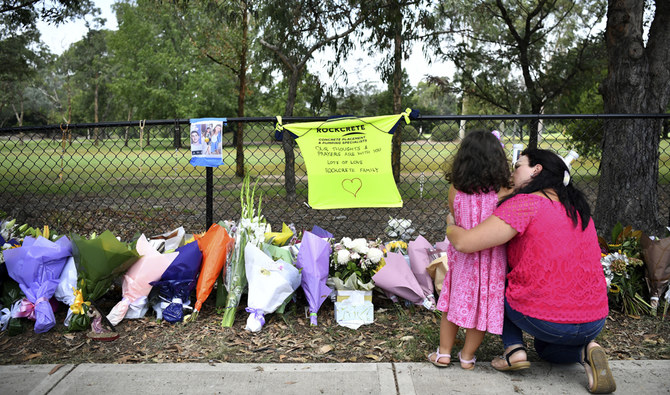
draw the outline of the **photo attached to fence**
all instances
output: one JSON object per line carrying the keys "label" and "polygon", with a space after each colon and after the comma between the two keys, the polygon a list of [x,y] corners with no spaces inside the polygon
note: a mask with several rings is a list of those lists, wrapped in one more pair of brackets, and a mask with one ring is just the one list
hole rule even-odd
{"label": "photo attached to fence", "polygon": [[222,139],[223,129],[227,122],[226,118],[201,118],[190,120],[190,137],[191,157],[190,164],[194,166],[216,167],[223,164],[222,155]]}

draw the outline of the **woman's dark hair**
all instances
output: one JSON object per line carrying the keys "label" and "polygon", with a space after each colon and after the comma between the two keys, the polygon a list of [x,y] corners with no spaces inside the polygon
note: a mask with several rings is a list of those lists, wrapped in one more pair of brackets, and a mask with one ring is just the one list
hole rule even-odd
{"label": "woman's dark hair", "polygon": [[453,161],[451,172],[446,179],[451,182],[455,189],[468,194],[485,193],[492,191],[498,192],[503,187],[510,187],[510,171],[505,152],[496,136],[486,130],[476,130],[467,134],[462,141]]}
{"label": "woman's dark hair", "polygon": [[571,179],[566,187],[563,183],[564,175],[565,171],[569,171],[568,167],[560,156],[552,151],[539,149],[528,149],[523,150],[520,155],[527,156],[530,168],[540,163],[542,170],[525,185],[517,189],[510,195],[500,201],[499,205],[508,199],[518,194],[528,194],[539,191],[548,197],[545,191],[550,188],[555,191],[561,204],[565,207],[566,213],[571,219],[575,227],[578,223],[577,219],[580,217],[582,230],[586,229],[591,217],[591,213],[589,205],[583,193],[572,185]]}

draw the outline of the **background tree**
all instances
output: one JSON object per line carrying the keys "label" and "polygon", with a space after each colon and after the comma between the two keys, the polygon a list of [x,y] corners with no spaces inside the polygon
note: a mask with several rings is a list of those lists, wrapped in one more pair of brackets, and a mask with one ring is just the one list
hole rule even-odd
{"label": "background tree", "polygon": [[[593,29],[604,13],[603,2],[598,0],[579,1],[575,0],[484,0],[472,1],[454,0],[441,3],[437,11],[441,18],[441,25],[431,37],[432,44],[445,58],[454,61],[459,70],[458,78],[462,89],[469,95],[491,103],[507,113],[521,113],[542,114],[547,106],[561,94],[568,81],[588,67],[587,49],[595,42],[591,38],[600,33]],[[529,146],[537,147],[538,120],[530,126]]]}
{"label": "background tree", "polygon": [[[364,8],[367,15],[365,24],[370,35],[362,40],[368,44],[368,50],[371,54],[379,52],[385,55],[377,68],[380,73],[381,79],[392,87],[392,113],[399,113],[403,111],[402,97],[410,92],[403,92],[403,74],[402,61],[408,59],[413,42],[419,38],[423,30],[427,29],[432,30],[435,26],[435,20],[432,12],[433,0],[385,0],[376,2],[366,2]],[[393,135],[392,144],[392,169],[395,181],[399,183],[402,135],[400,129]]]}
{"label": "background tree", "polygon": [[[237,108],[236,115],[241,118],[245,116],[246,97],[249,92],[248,82],[249,60],[255,36],[255,17],[256,11],[252,6],[256,3],[245,0],[213,1],[193,2],[174,0],[175,9],[183,30],[188,34],[191,43],[200,55],[221,67],[221,73],[229,72],[236,80]],[[243,146],[244,122],[237,122],[232,143],[236,146],[236,175],[244,178],[244,151]]]}
{"label": "background tree", "polygon": [[[606,36],[608,60],[608,75],[602,86],[605,112],[614,114],[661,113],[666,111],[670,94],[670,2],[663,0],[654,1],[653,17],[647,37],[643,37],[645,4],[651,4],[642,0],[608,0]],[[628,118],[619,120],[608,120],[604,122],[605,131],[601,166],[602,174],[600,180],[595,212],[596,223],[601,231],[606,232],[619,222],[650,232],[655,232],[661,229],[658,206],[658,151],[661,133],[661,119]]]}
{"label": "background tree", "polygon": [[92,0],[33,0],[29,1],[23,0],[2,0],[0,3],[0,13],[8,26],[12,26],[17,30],[34,27],[38,19],[49,24],[53,24],[57,25],[67,20],[87,15],[97,15],[101,12],[95,7]]}
{"label": "background tree", "polygon": [[[345,58],[353,43],[349,36],[364,20],[365,16],[356,3],[345,0],[266,0],[262,4],[260,19],[264,21],[262,25],[259,41],[272,55],[270,62],[270,70],[281,70],[288,83],[288,91],[283,115],[288,118],[293,115],[298,86],[305,73],[307,62],[311,60],[316,52],[328,46],[335,50],[335,62]],[[285,188],[288,200],[295,199],[295,171],[294,140],[290,133],[284,133],[282,144],[285,156]]]}

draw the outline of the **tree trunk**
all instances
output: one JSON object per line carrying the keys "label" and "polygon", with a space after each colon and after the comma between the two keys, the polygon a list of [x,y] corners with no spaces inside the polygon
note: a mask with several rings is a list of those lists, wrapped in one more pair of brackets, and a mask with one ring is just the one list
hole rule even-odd
{"label": "tree trunk", "polygon": [[[394,39],[394,61],[393,84],[393,110],[394,114],[402,113],[402,91],[401,93],[402,82],[402,15],[400,7],[397,7],[395,36]],[[401,148],[402,150],[402,128],[398,127],[392,138],[392,154],[391,158],[392,164],[392,171],[396,184],[400,182]]]}
{"label": "tree trunk", "polygon": [[[125,129],[124,142],[124,147],[128,147],[129,139],[129,128],[127,125]],[[128,123],[131,119],[132,115],[132,108],[131,106],[128,110],[128,114],[127,119]]]}
{"label": "tree trunk", "polygon": [[[295,143],[294,139],[291,133],[287,131],[283,132],[282,145],[285,156],[285,169],[284,173],[285,177],[285,188],[287,201],[291,202],[295,200],[296,196],[295,163],[295,155],[294,151]],[[295,103],[297,92],[297,87],[299,80],[299,71],[295,68],[291,74],[287,101],[285,108],[284,116],[289,117],[293,115],[293,108]]]}
{"label": "tree trunk", "polygon": [[[606,34],[608,57],[608,75],[602,86],[605,113],[662,113],[666,108],[670,91],[670,3],[657,0],[655,15],[650,30],[646,49],[642,40],[643,26],[644,0],[609,0]],[[606,235],[617,222],[651,233],[656,233],[663,229],[658,207],[658,153],[661,131],[661,120],[638,119],[606,120],[604,124],[603,150],[601,164],[602,174],[600,180],[594,218],[600,233]]]}
{"label": "tree trunk", "polygon": [[[240,61],[238,75],[239,86],[237,115],[241,118],[244,117],[245,109],[246,79],[247,68],[248,36],[248,10],[246,2],[242,2],[243,11],[242,26],[242,47],[240,51]],[[245,177],[244,160],[243,135],[244,122],[238,122],[237,127],[234,133],[235,135],[234,141],[236,148],[236,176],[241,178]]]}

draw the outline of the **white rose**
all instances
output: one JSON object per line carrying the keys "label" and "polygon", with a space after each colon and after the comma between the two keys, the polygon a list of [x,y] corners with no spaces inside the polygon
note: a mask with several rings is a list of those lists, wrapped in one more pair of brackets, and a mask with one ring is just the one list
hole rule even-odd
{"label": "white rose", "polygon": [[348,250],[344,249],[337,251],[337,261],[340,265],[344,265],[348,263],[350,260],[350,255]]}
{"label": "white rose", "polygon": [[373,263],[379,263],[382,257],[383,257],[383,251],[377,248],[370,248],[367,254],[368,259]]}
{"label": "white rose", "polygon": [[360,254],[366,254],[369,248],[368,248],[366,239],[362,238],[358,238],[354,240],[353,240],[351,248],[356,252]]}
{"label": "white rose", "polygon": [[349,249],[353,247],[352,240],[351,238],[345,237],[343,238],[342,238],[341,242],[345,247]]}

